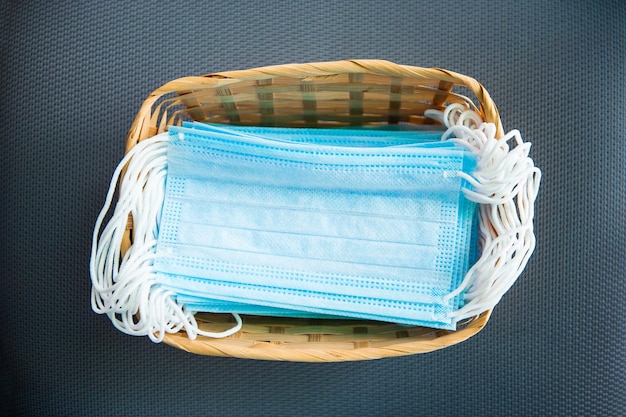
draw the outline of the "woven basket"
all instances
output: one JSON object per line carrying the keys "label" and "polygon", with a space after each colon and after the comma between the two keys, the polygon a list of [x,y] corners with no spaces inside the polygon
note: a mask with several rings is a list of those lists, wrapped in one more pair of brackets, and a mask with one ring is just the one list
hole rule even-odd
{"label": "woven basket", "polygon": [[[127,151],[140,141],[166,130],[168,125],[176,125],[188,120],[245,125],[303,127],[324,127],[396,124],[400,123],[427,124],[437,123],[423,116],[426,109],[443,110],[448,104],[461,103],[475,109],[485,121],[496,125],[498,139],[503,136],[501,122],[495,105],[482,85],[470,77],[444,70],[397,65],[391,62],[375,60],[352,60],[346,61],[283,65],[181,78],[167,83],[155,91],[145,100],[130,130],[127,141]],[[491,311],[486,311],[478,316],[459,324],[456,331],[449,331],[361,320],[321,320],[244,316],[242,330],[230,337],[217,339],[200,336],[190,341],[184,332],[166,335],[164,340],[167,344],[196,354],[256,359],[319,362],[362,360],[429,352],[462,342],[480,331],[488,321]],[[200,328],[209,331],[221,331],[233,326],[231,315],[198,313],[196,319]],[[130,218],[121,251],[126,250],[132,241],[133,224]]]}

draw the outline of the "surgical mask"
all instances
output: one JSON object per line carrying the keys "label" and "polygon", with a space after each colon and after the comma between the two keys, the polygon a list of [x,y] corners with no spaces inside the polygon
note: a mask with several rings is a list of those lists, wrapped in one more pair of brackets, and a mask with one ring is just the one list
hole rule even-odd
{"label": "surgical mask", "polygon": [[[519,276],[534,249],[533,207],[542,174],[529,157],[530,143],[524,143],[516,130],[497,140],[495,125],[482,122],[476,113],[453,104],[443,112],[428,110],[426,116],[436,119],[448,128],[439,142],[420,139],[421,128],[400,144],[371,134],[372,128],[344,130],[356,141],[349,144],[332,131],[288,132],[280,137],[263,138],[264,130],[231,129],[210,133],[205,125],[188,124],[187,129],[197,134],[175,129],[137,143],[118,165],[94,229],[90,266],[93,311],[108,315],[115,327],[128,334],[147,335],[157,343],[166,335],[184,330],[188,336],[224,337],[236,333],[243,326],[239,313],[321,318],[358,317],[444,328],[493,308]],[[236,321],[232,328],[216,333],[200,329],[193,314],[200,311],[230,312]],[[132,245],[123,251],[129,215],[133,218]],[[479,234],[475,214],[476,202],[481,204]],[[109,213],[119,182],[115,211]],[[419,246],[412,255],[405,245]],[[515,148],[507,147],[510,140],[516,140]]]}
{"label": "surgical mask", "polygon": [[[307,143],[266,139],[261,131],[239,129],[234,135],[223,131],[202,131],[207,126],[190,126],[182,128],[171,128],[168,149],[168,181],[155,262],[157,282],[174,292],[238,303],[332,315],[342,315],[451,329],[455,324],[447,319],[448,313],[457,308],[461,298],[443,299],[462,279],[469,262],[468,248],[474,216],[474,204],[463,200],[458,171],[470,172],[475,162],[462,149],[452,146],[433,148],[417,144],[379,148],[354,148],[316,143],[310,138]],[[195,301],[194,309],[203,305]]]}

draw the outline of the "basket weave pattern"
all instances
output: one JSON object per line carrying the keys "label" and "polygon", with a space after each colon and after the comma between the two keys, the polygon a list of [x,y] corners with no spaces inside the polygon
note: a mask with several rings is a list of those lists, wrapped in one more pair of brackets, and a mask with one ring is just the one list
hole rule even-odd
{"label": "basket weave pattern", "polygon": [[[199,77],[186,77],[169,82],[152,93],[144,102],[130,130],[127,140],[127,151],[139,142],[185,120],[246,125],[293,127],[324,127],[378,125],[405,123],[418,124],[437,123],[423,115],[427,109],[443,110],[449,104],[460,103],[472,108],[487,122],[495,124],[498,139],[503,135],[497,108],[482,85],[470,77],[444,70],[404,66],[377,60],[360,60],[274,66],[240,71],[223,72]],[[172,346],[198,354],[256,359],[322,362],[372,359],[428,352],[456,344],[474,335],[486,325],[491,312],[487,311],[459,325],[455,332],[361,320],[321,320],[243,316],[243,329],[236,334],[223,339],[200,337],[191,341],[184,332],[166,335],[164,341]],[[220,331],[233,326],[230,315],[197,313],[196,319],[201,330]],[[122,250],[132,245],[133,223],[130,218]],[[473,99],[459,91],[472,93]]]}

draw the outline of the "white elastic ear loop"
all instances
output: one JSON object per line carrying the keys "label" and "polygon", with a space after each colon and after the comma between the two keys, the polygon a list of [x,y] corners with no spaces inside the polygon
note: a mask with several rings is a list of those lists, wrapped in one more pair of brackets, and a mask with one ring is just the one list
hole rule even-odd
{"label": "white elastic ear loop", "polygon": [[[491,123],[484,123],[478,114],[458,104],[452,104],[443,112],[428,109],[424,115],[438,120],[449,128],[443,135],[442,140],[450,140],[478,155],[477,168],[471,175],[462,172],[458,174],[474,188],[463,190],[467,198],[480,204],[480,244],[482,251],[480,258],[469,270],[459,287],[445,297],[447,300],[464,292],[465,306],[449,315],[458,320],[469,318],[494,307],[515,282],[525,267],[535,247],[535,239],[533,231],[534,204],[538,191],[541,173],[529,157],[530,143],[524,143],[518,131],[513,130],[500,140],[495,139],[496,127]],[[507,141],[516,140],[516,147],[510,151]]]}
{"label": "white elastic ear loop", "polygon": [[[230,336],[242,328],[241,316],[233,314],[237,325],[223,332],[210,332],[199,330],[193,311],[189,311],[175,303],[175,294],[156,285],[153,267],[160,214],[165,192],[165,182],[167,170],[167,146],[168,134],[164,133],[143,141],[134,146],[122,160],[114,172],[103,208],[97,218],[93,236],[90,269],[92,280],[92,308],[95,312],[107,314],[116,328],[128,334],[137,335],[147,335],[155,342],[161,342],[166,333],[175,333],[184,328],[191,340],[200,335],[216,338]],[[134,237],[133,242],[121,260],[121,245],[130,213],[133,218]],[[126,171],[122,180],[117,203],[113,214],[101,234],[102,225],[111,205],[119,178],[125,166]]]}
{"label": "white elastic ear loop", "polygon": [[[154,146],[166,138],[156,137],[137,144],[122,160],[114,172],[105,201],[104,206],[97,219],[94,230],[90,263],[90,271],[94,290],[100,293],[106,293],[114,285],[116,272],[118,268],[121,243],[127,221],[122,212],[128,213],[131,207],[124,207],[124,198],[119,202],[111,219],[98,240],[98,234],[111,205],[119,178],[122,170],[134,156],[150,146]],[[126,179],[132,180],[127,171]]]}

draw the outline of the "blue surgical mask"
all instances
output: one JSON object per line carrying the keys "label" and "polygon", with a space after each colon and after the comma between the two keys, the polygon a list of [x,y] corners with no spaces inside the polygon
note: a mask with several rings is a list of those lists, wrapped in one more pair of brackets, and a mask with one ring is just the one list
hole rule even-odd
{"label": "blue surgical mask", "polygon": [[[187,336],[225,337],[239,331],[243,323],[238,313],[317,318],[355,317],[453,330],[456,323],[493,308],[521,273],[534,249],[533,207],[542,174],[529,156],[530,143],[524,143],[516,130],[496,140],[496,125],[482,122],[478,114],[454,103],[443,112],[429,110],[425,113],[448,127],[441,140],[432,140],[423,129],[335,129],[244,128],[190,124],[141,141],[131,149],[117,167],[94,230],[90,267],[93,310],[108,315],[115,327],[128,334],[147,335],[158,343],[166,333],[186,332]],[[231,312],[235,321],[231,328],[214,333],[198,327],[195,312]],[[133,218],[132,245],[124,249],[129,215]],[[109,213],[119,183],[115,209]],[[475,214],[480,203],[480,226]]]}
{"label": "blue surgical mask", "polygon": [[309,313],[367,318],[451,329],[456,324],[447,317],[461,304],[461,296],[446,301],[443,297],[457,287],[468,267],[469,259],[468,248],[475,217],[475,205],[464,199],[461,192],[462,181],[455,174],[460,171],[470,172],[476,162],[465,151],[454,146],[420,146],[418,139],[400,146],[346,147],[332,143],[333,134],[328,130],[321,136],[323,144],[315,143],[314,132],[299,135],[307,140],[292,141],[284,128],[280,138],[265,136],[267,129],[240,128],[231,134],[225,126],[210,130],[204,125],[189,125],[182,128],[171,128],[168,149],[168,176],[155,263],[159,283],[175,292],[195,296],[193,308],[203,307],[198,297],[206,299],[207,311],[213,300],[260,306],[269,309],[294,309]]}

